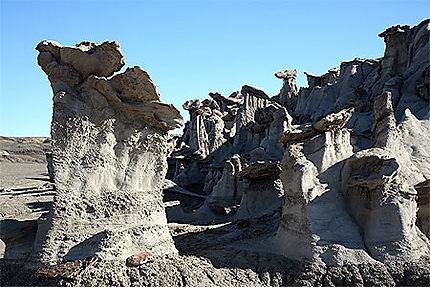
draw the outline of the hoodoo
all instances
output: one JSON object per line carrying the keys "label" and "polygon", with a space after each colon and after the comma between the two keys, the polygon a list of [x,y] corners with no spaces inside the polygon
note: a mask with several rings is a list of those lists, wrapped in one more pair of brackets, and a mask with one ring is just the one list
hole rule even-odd
{"label": "hoodoo", "polygon": [[43,41],[35,48],[39,51],[38,62],[51,83],[54,103],[51,129],[52,143],[52,163],[56,188],[56,195],[53,207],[47,217],[39,221],[35,254],[43,264],[54,264],[95,255],[104,259],[124,259],[136,253],[149,252],[157,255],[177,252],[168,230],[161,188],[167,169],[167,131],[181,126],[184,120],[175,106],[161,102],[157,89],[147,72],[136,66],[114,76],[126,63],[117,42],[92,43],[85,42],[69,47],[53,41]]}

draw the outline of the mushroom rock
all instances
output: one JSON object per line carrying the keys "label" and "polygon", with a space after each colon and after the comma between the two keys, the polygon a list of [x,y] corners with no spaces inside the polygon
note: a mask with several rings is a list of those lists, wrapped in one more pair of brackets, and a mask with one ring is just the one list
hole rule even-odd
{"label": "mushroom rock", "polygon": [[[343,199],[339,182],[339,174],[342,168],[342,162],[353,154],[352,147],[350,143],[350,131],[344,127],[345,121],[329,121],[333,118],[337,119],[337,115],[328,115],[324,122],[331,122],[330,129],[321,131],[310,127],[298,129],[302,131],[308,130],[312,132],[298,133],[304,136],[291,137],[288,132],[284,134],[288,137],[282,141],[285,147],[285,154],[281,163],[282,171],[280,176],[285,192],[285,197],[282,212],[282,216],[278,232],[272,243],[275,250],[290,258],[298,260],[306,259],[319,264],[335,265],[356,264],[375,262],[365,251],[365,246],[360,234],[360,229],[348,213]],[[347,109],[340,114],[349,114]]]}
{"label": "mushroom rock", "polygon": [[415,224],[417,213],[416,191],[407,184],[406,178],[407,174],[393,155],[387,150],[379,148],[359,151],[346,161],[342,173],[342,191],[349,212],[360,227],[363,234],[363,239],[370,255],[379,261],[388,263],[403,262],[419,259],[423,256],[429,256],[429,242]]}
{"label": "mushroom rock", "polygon": [[283,80],[283,85],[279,93],[279,97],[278,101],[282,106],[287,108],[287,109],[290,114],[294,113],[295,108],[297,103],[298,89],[296,85],[297,70],[286,70],[283,72],[279,72],[275,73],[275,77]]}
{"label": "mushroom rock", "polygon": [[162,201],[161,189],[167,169],[167,131],[180,127],[183,123],[182,117],[177,109],[172,105],[161,102],[156,87],[147,72],[136,66],[107,80],[126,63],[117,42],[105,42],[101,44],[86,42],[68,48],[52,41],[43,41],[36,48],[39,52],[39,64],[48,77],[53,90],[53,115],[51,128],[52,144],[52,166],[55,174],[56,194],[54,204],[47,218],[40,220],[35,246],[34,256],[43,264],[56,264],[64,261],[80,259],[94,255],[105,260],[112,259],[125,259],[133,254],[148,252],[156,255],[177,253],[167,226],[166,216]]}
{"label": "mushroom rock", "polygon": [[222,114],[219,110],[219,106],[216,101],[207,99],[201,103],[199,100],[188,101],[183,104],[183,108],[189,111],[190,115],[190,121],[188,125],[183,138],[186,145],[187,145],[191,152],[198,156],[200,159],[204,159],[208,155],[214,152],[222,146],[227,140],[223,134],[224,128],[224,122],[221,118]]}
{"label": "mushroom rock", "polygon": [[[350,132],[346,127],[355,109],[350,108],[328,115],[311,126],[307,125],[292,126],[290,130],[285,132],[281,140],[285,148],[285,155],[281,163],[282,169],[281,177],[285,190],[285,198],[281,222],[275,242],[278,249],[288,257],[295,259],[307,259],[317,263],[331,265],[360,264],[364,263],[374,265],[383,262],[389,264],[411,260],[416,260],[429,255],[429,242],[415,224],[417,208],[416,193],[411,184],[422,179],[419,168],[415,167],[399,137],[401,128],[397,127],[391,100],[391,93],[385,92],[374,99],[372,134],[373,147],[354,153],[350,141]],[[411,129],[407,126],[420,126],[411,116],[408,124],[403,124],[403,133]]]}
{"label": "mushroom rock", "polygon": [[336,113],[335,113],[328,115],[314,124],[314,129],[320,132],[329,131],[327,130],[335,129],[339,129],[345,127],[354,112],[354,108],[349,108]]}
{"label": "mushroom rock", "polygon": [[243,102],[243,98],[241,94],[239,93],[234,93],[228,97],[226,97],[221,94],[217,92],[215,93],[209,93],[209,96],[218,104],[219,108],[223,115],[222,117],[225,122],[230,122],[234,123],[239,107]]}

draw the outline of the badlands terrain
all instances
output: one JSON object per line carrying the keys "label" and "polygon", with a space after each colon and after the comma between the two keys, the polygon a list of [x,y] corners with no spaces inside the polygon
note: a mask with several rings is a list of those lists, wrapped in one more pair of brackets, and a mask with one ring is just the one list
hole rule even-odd
{"label": "badlands terrain", "polygon": [[[118,42],[112,41],[101,43],[83,42],[73,46],[64,46],[54,41],[42,41],[37,45],[38,63],[49,79],[53,92],[53,113],[50,138],[0,138],[0,230],[1,286],[430,286],[429,200],[430,186],[430,62],[430,20],[425,20],[415,26],[401,25],[390,27],[379,34],[387,47],[379,59],[354,58],[318,77],[306,72],[308,87],[296,87],[297,70],[273,71],[281,86],[279,94],[271,95],[256,87],[245,85],[227,96],[214,91],[205,99],[191,99],[182,105],[190,116],[186,124],[177,108],[163,101],[147,71],[136,65],[118,73],[126,63]],[[183,126],[183,135],[173,135],[168,132]]]}

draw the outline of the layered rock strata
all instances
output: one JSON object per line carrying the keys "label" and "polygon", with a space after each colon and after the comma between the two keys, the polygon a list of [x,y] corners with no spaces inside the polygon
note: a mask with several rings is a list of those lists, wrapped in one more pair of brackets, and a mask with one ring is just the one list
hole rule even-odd
{"label": "layered rock strata", "polygon": [[168,231],[161,191],[163,180],[167,170],[167,131],[180,127],[184,121],[178,110],[172,105],[161,102],[157,89],[147,72],[136,66],[115,75],[126,63],[117,42],[107,42],[101,43],[83,42],[75,46],[67,47],[53,41],[43,41],[36,48],[39,52],[38,63],[47,75],[52,87],[54,104],[51,131],[53,149],[52,165],[55,175],[56,195],[53,207],[46,218],[40,219],[34,254],[44,264],[55,264],[65,261],[79,259],[94,255],[104,259],[125,259],[131,255],[145,251],[155,254],[168,254],[177,252]]}
{"label": "layered rock strata", "polygon": [[[349,137],[352,141],[339,144],[344,147],[352,145],[354,153],[373,146],[392,145],[393,151],[404,162],[414,163],[410,167],[415,170],[408,184],[417,184],[429,177],[429,170],[428,144],[423,141],[412,141],[412,137],[419,137],[417,131],[428,133],[426,125],[429,113],[428,90],[429,61],[427,56],[429,49],[429,20],[425,20],[415,27],[401,26],[389,28],[379,35],[386,43],[386,49],[383,57],[378,59],[357,59],[341,63],[340,67],[331,69],[324,75],[316,76],[306,72],[308,87],[297,88],[296,84],[297,70],[287,70],[275,73],[275,77],[283,80],[283,85],[278,95],[270,96],[259,89],[246,85],[240,90],[226,97],[218,93],[209,93],[214,102],[209,105],[210,99],[205,106],[197,100],[187,102],[183,108],[190,110],[190,121],[184,131],[183,146],[172,154],[177,160],[175,168],[181,175],[174,180],[184,188],[191,185],[202,185],[204,194],[210,194],[219,181],[225,177],[224,168],[228,168],[226,163],[234,154],[238,154],[243,162],[268,161],[280,161],[283,157],[284,151],[279,141],[299,140],[322,133],[332,125],[339,130],[337,119],[342,121],[343,116],[348,115],[350,120],[342,123],[351,131]],[[220,115],[215,129],[207,127],[212,125],[210,118],[212,114]],[[392,130],[400,129],[399,133],[386,133],[385,128]],[[387,108],[391,103],[394,113],[389,113]],[[380,108],[374,116],[373,109],[375,105]],[[390,93],[390,97],[381,98],[377,96]],[[339,150],[333,149],[330,154],[338,154]],[[281,135],[288,130],[289,131],[281,140]],[[216,145],[215,150],[209,145]],[[227,189],[223,194],[230,194]],[[328,159],[319,159],[324,162]]]}
{"label": "layered rock strata", "polygon": [[[283,169],[281,177],[285,190],[285,198],[281,222],[275,242],[282,253],[292,259],[305,259],[328,265],[393,263],[406,262],[429,256],[429,241],[416,225],[417,207],[417,193],[409,182],[421,176],[402,149],[391,100],[391,93],[387,92],[375,98],[372,134],[373,147],[354,153],[350,140],[350,132],[345,126],[353,114],[351,109],[328,115],[314,124],[311,131],[301,137],[293,137],[288,130],[283,139],[286,151],[282,164]],[[422,205],[426,204],[423,198]],[[306,130],[302,127],[300,131]]]}
{"label": "layered rock strata", "polygon": [[[56,262],[73,257],[75,250],[85,253],[97,253],[103,258],[143,257],[130,267],[122,260],[102,260],[80,272],[74,282],[56,280],[57,285],[106,286],[114,285],[195,286],[245,285],[250,286],[393,286],[430,286],[428,183],[430,177],[429,112],[429,19],[414,27],[394,26],[380,34],[386,44],[384,56],[378,59],[353,59],[319,77],[306,72],[308,87],[296,88],[297,70],[288,70],[274,74],[284,82],[279,94],[271,96],[259,89],[246,85],[227,97],[217,93],[209,93],[211,99],[187,101],[183,107],[191,114],[181,139],[170,140],[169,181],[163,181],[166,189],[180,194],[180,201],[169,202],[171,218],[169,228],[175,239],[175,246],[182,256],[163,256],[176,251],[167,238],[156,191],[160,177],[150,173],[149,162],[162,166],[151,145],[139,144],[150,140],[161,145],[166,130],[179,122],[169,106],[159,103],[156,90],[145,73],[133,68],[120,76],[107,79],[112,71],[119,69],[122,57],[111,44],[83,43],[72,49],[50,42],[41,44],[41,63],[51,80],[55,95],[54,117],[57,152],[68,162],[53,158],[54,170],[61,168],[59,183],[60,188],[56,212],[41,218],[36,243],[45,262]],[[75,218],[98,222],[101,212],[120,227],[102,220],[104,228],[95,225],[77,226],[75,234],[70,231],[75,221],[61,215],[63,211]],[[66,151],[77,142],[68,130],[79,130],[65,119],[72,119],[83,131],[74,136],[84,143],[71,153],[80,157],[59,153],[58,148]],[[178,204],[187,204],[191,197],[205,202],[201,207],[184,212]],[[81,264],[89,259],[76,259],[67,265]],[[71,209],[66,203],[66,199],[78,204]],[[48,237],[42,237],[44,225],[48,230]],[[103,205],[99,198],[104,196],[109,204]],[[162,250],[150,246],[159,242]],[[36,281],[40,285],[48,285],[46,281]],[[67,99],[63,108],[60,97]],[[146,193],[135,192],[141,187]],[[52,267],[56,270],[67,263]],[[96,189],[101,181],[103,189]],[[107,123],[106,118],[115,120]]]}

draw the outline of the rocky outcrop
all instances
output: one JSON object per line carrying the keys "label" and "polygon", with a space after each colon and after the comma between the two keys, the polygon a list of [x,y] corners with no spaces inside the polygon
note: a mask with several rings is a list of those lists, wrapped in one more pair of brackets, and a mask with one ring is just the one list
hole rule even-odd
{"label": "rocky outcrop", "polygon": [[238,175],[241,171],[244,165],[248,165],[242,160],[238,154],[234,154],[230,159],[226,160],[223,170],[222,176],[214,187],[206,203],[211,210],[223,214],[228,214],[232,211],[235,211],[236,207],[239,203],[243,193],[243,183],[239,181]]}
{"label": "rocky outcrop", "polygon": [[293,114],[297,104],[298,90],[296,83],[296,78],[298,73],[297,70],[286,70],[283,72],[279,72],[275,73],[275,77],[283,80],[283,85],[278,96],[278,102],[284,107],[286,107],[289,113]]}
{"label": "rocky outcrop", "polygon": [[[350,131],[344,127],[345,122],[335,121],[342,115],[350,115],[346,109],[338,114],[326,116],[317,126],[330,126],[330,129],[318,131],[313,127],[314,132],[305,137],[296,138],[289,136],[289,130],[285,134],[287,139],[282,140],[285,146],[285,155],[281,163],[282,169],[281,178],[285,191],[285,196],[280,226],[274,243],[279,252],[290,258],[299,260],[304,259],[313,260],[318,263],[331,265],[356,264],[373,261],[365,252],[365,246],[360,235],[360,231],[348,214],[342,196],[337,177],[341,169],[340,163],[353,154],[353,149],[350,143]],[[332,125],[325,125],[329,121]]]}
{"label": "rocky outcrop", "polygon": [[336,81],[339,77],[339,72],[340,72],[339,68],[335,68],[328,70],[328,72],[320,76],[312,75],[311,73],[305,72],[304,72],[307,77],[308,85],[309,88],[320,87],[335,83]]}
{"label": "rocky outcrop", "polygon": [[282,204],[282,200],[284,193],[282,183],[279,178],[281,172],[281,168],[278,162],[270,161],[256,161],[249,165],[237,174],[238,179],[243,181],[243,193],[235,218],[251,218],[261,216],[265,214],[269,214],[279,209]]}
{"label": "rocky outcrop", "polygon": [[338,71],[333,69],[319,78],[308,74],[309,87],[300,89],[296,108],[293,114],[300,123],[315,121],[328,114],[349,107],[355,107],[355,112],[353,118],[348,124],[348,128],[355,128],[353,145],[360,149],[367,148],[371,146],[367,136],[371,133],[372,113],[373,102],[375,97],[385,92],[391,92],[396,119],[401,120],[405,110],[409,109],[420,121],[428,114],[428,101],[427,97],[429,57],[428,59],[430,27],[428,19],[414,27],[404,26],[398,26],[390,28],[378,35],[384,39],[386,46],[384,57],[375,60],[357,58],[352,61],[341,63]]}
{"label": "rocky outcrop", "polygon": [[[209,93],[210,99],[188,101],[182,106],[191,114],[182,136],[168,139],[165,131],[177,127],[181,121],[175,108],[160,102],[156,87],[146,72],[138,67],[130,68],[121,74],[112,75],[125,63],[115,41],[98,44],[84,42],[75,47],[65,47],[53,42],[41,42],[39,62],[51,81],[54,92],[53,141],[53,166],[58,195],[52,212],[39,218],[37,239],[23,238],[19,242],[36,242],[33,259],[54,265],[42,269],[39,273],[65,285],[58,277],[74,280],[71,284],[86,286],[109,284],[136,285],[190,285],[309,286],[382,285],[429,286],[429,211],[428,203],[430,170],[429,119],[429,19],[414,27],[394,26],[380,34],[386,44],[384,56],[378,59],[353,59],[319,77],[306,72],[308,87],[296,89],[297,70],[287,70],[274,75],[284,81],[280,93],[272,96],[257,88],[246,85],[227,97],[217,93]],[[174,247],[166,225],[164,207],[168,207],[169,229],[175,240]],[[7,252],[14,237],[3,235]],[[162,179],[167,170],[164,157],[168,154],[169,165],[168,180]],[[96,264],[87,267],[86,262],[92,262],[94,253]],[[161,187],[167,202],[161,202]]]}
{"label": "rocky outcrop", "polygon": [[260,129],[258,125],[255,124],[256,120],[255,121],[256,110],[267,107],[270,97],[261,90],[250,86],[243,86],[241,92],[245,102],[240,106],[236,120],[236,133],[234,139],[234,148],[237,153],[248,153],[259,146],[260,143],[264,136],[264,129]]}
{"label": "rocky outcrop", "polygon": [[36,48],[39,52],[38,63],[47,75],[52,87],[54,104],[51,130],[53,150],[52,166],[55,174],[56,194],[54,205],[47,218],[40,220],[35,246],[34,255],[42,264],[55,264],[70,260],[75,260],[95,255],[105,260],[114,259],[124,259],[131,255],[145,251],[155,254],[177,253],[167,227],[165,212],[162,202],[161,190],[167,167],[166,157],[167,149],[167,131],[181,126],[183,120],[178,110],[172,105],[161,102],[157,89],[147,72],[138,67],[127,68],[125,72],[113,75],[126,64],[117,42],[105,42],[101,44],[84,42],[70,48],[53,41],[43,41]]}
{"label": "rocky outcrop", "polygon": [[[169,158],[171,163],[169,173],[171,179],[183,188],[188,189],[194,189],[200,185],[202,194],[209,194],[204,205],[193,217],[202,217],[206,222],[221,215],[234,215],[247,189],[253,187],[253,183],[246,183],[246,188],[244,189],[246,178],[238,178],[237,174],[250,163],[257,161],[273,161],[280,160],[283,155],[282,145],[279,141],[282,134],[292,123],[292,119],[287,110],[263,91],[257,88],[245,85],[239,92],[234,92],[228,98],[218,93],[210,93],[209,96],[213,99],[207,99],[202,102],[198,100],[187,101],[182,107],[190,112],[190,120],[185,127],[182,142]],[[273,189],[276,199],[284,192],[278,183]],[[267,185],[272,186],[272,182]]]}
{"label": "rocky outcrop", "polygon": [[[290,258],[311,260],[319,264],[335,265],[354,264],[378,264],[382,262],[389,264],[418,260],[429,255],[429,240],[419,230],[415,224],[417,213],[416,193],[410,183],[413,178],[417,178],[416,171],[407,155],[403,154],[391,100],[391,93],[386,92],[375,98],[372,137],[374,147],[354,153],[350,140],[350,131],[344,127],[351,117],[353,109],[348,109],[325,117],[313,125],[313,132],[308,132],[308,136],[302,132],[300,137],[292,137],[286,132],[283,141],[286,151],[282,164],[281,179],[285,189],[285,198],[281,222],[275,242],[281,252]],[[312,130],[308,127],[299,130]]]}

